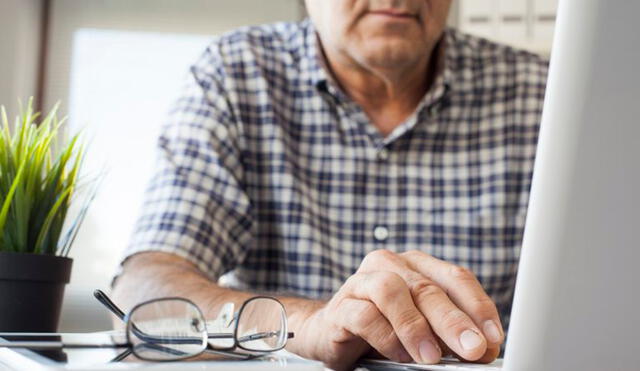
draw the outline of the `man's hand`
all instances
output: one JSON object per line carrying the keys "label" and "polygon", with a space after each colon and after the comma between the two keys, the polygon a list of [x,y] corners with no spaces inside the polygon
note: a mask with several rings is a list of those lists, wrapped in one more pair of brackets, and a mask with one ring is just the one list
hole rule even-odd
{"label": "man's hand", "polygon": [[329,302],[322,306],[309,309],[310,313],[297,329],[295,348],[305,355],[324,361],[329,368],[340,369],[349,368],[360,356],[376,351],[383,356],[396,361],[427,363],[437,363],[443,355],[451,354],[468,361],[489,362],[496,358],[504,337],[498,313],[494,304],[470,271],[416,251],[397,254],[384,250],[378,250],[367,255],[356,273],[350,277]]}

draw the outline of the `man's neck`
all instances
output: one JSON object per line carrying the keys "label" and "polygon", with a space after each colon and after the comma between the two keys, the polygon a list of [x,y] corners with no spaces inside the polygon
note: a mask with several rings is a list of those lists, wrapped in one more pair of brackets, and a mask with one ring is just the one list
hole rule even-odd
{"label": "man's neck", "polygon": [[379,131],[386,136],[402,123],[413,113],[435,78],[438,58],[431,55],[439,55],[440,46],[433,47],[433,53],[429,53],[421,60],[410,65],[389,69],[361,65],[340,55],[331,51],[324,51],[328,67],[340,86],[354,101],[360,105]]}

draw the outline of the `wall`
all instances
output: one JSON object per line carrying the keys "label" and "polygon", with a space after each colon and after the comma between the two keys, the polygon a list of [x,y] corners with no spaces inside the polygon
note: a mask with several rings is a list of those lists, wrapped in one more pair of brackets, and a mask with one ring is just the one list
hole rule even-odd
{"label": "wall", "polygon": [[17,99],[27,100],[29,96],[36,95],[39,54],[40,25],[42,2],[38,0],[1,0],[0,5],[0,105],[5,105],[10,116],[14,116],[17,112]]}

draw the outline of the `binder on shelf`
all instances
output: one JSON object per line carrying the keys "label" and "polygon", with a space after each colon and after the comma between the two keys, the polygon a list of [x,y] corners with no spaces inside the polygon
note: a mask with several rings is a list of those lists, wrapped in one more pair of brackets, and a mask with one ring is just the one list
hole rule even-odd
{"label": "binder on shelf", "polygon": [[537,44],[546,43],[551,43],[554,34],[556,13],[558,0],[533,0],[532,15],[532,38]]}
{"label": "binder on shelf", "polygon": [[495,40],[497,35],[496,20],[497,0],[460,0],[460,28],[465,32]]}
{"label": "binder on shelf", "polygon": [[498,0],[497,7],[497,22],[498,38],[499,40],[509,44],[522,44],[526,43],[529,37],[528,22],[528,0]]}

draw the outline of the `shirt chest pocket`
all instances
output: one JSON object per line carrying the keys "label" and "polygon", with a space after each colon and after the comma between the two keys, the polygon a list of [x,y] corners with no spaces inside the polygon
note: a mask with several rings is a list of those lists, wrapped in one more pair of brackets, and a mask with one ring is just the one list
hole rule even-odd
{"label": "shirt chest pocket", "polygon": [[434,234],[432,240],[435,248],[440,247],[445,250],[457,249],[459,253],[451,254],[442,251],[442,256],[455,255],[463,264],[465,260],[484,260],[486,255],[491,259],[496,259],[496,252],[502,259],[517,260],[526,216],[526,201],[528,197],[528,188],[527,183],[514,176],[495,169],[485,169],[483,175],[474,178],[472,174],[462,178],[439,181],[441,188],[436,188],[424,207],[429,209],[430,227]]}

